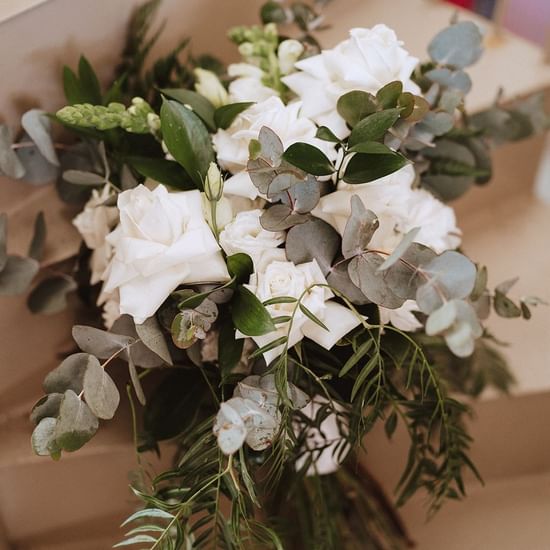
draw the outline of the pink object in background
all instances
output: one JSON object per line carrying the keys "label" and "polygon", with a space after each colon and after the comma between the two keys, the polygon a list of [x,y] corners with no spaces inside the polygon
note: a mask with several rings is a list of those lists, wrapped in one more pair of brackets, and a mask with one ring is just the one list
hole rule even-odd
{"label": "pink object in background", "polygon": [[508,0],[505,17],[503,22],[505,27],[511,31],[523,37],[544,46],[547,37],[550,32],[550,0]]}

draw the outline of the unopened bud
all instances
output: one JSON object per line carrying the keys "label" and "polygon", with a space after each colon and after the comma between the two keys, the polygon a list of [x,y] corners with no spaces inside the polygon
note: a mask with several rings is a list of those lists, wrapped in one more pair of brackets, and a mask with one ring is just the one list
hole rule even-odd
{"label": "unopened bud", "polygon": [[279,67],[282,74],[287,74],[293,71],[295,63],[303,53],[304,49],[303,45],[298,41],[293,39],[289,39],[284,41],[279,45],[278,52]]}
{"label": "unopened bud", "polygon": [[221,174],[219,169],[215,162],[211,162],[208,169],[204,186],[205,190],[205,195],[209,201],[218,201],[221,199],[223,192],[223,182]]}
{"label": "unopened bud", "polygon": [[216,74],[211,71],[199,68],[194,69],[195,80],[196,78],[195,87],[196,91],[207,99],[217,108],[222,106],[228,103],[229,99],[228,93],[220,81]]}

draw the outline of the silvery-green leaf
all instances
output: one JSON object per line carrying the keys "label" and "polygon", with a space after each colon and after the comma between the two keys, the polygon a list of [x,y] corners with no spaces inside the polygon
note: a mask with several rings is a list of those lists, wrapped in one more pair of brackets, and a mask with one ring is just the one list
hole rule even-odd
{"label": "silvery-green leaf", "polygon": [[447,202],[455,199],[463,195],[475,182],[475,178],[471,176],[452,176],[441,174],[426,174],[422,176],[422,186],[429,190],[433,194],[444,202]]}
{"label": "silvery-green leaf", "polygon": [[92,362],[88,364],[84,375],[83,384],[84,395],[86,402],[93,414],[102,419],[112,419],[118,407],[120,400],[120,395],[116,386],[112,379],[98,361]]}
{"label": "silvery-green leaf", "polygon": [[489,291],[484,291],[475,301],[471,300],[471,304],[475,311],[478,318],[482,320],[486,319],[489,317],[491,309],[491,297]]}
{"label": "silvery-green leaf", "polygon": [[34,428],[31,438],[32,447],[35,453],[40,456],[50,456],[55,446],[55,435],[57,422],[56,418],[47,417],[40,420],[39,424]]}
{"label": "silvery-green leaf", "polygon": [[26,292],[39,269],[39,263],[35,260],[31,258],[25,258],[13,255],[9,255],[3,268],[0,274],[0,295],[16,295]]}
{"label": "silvery-green leaf", "polygon": [[361,253],[366,249],[373,235],[379,226],[379,221],[375,214],[371,211],[365,208],[360,198],[356,195],[352,195],[350,202],[351,204],[351,211],[350,216],[346,224],[342,240],[342,251],[343,255],[346,259]]}
{"label": "silvery-green leaf", "polygon": [[495,290],[495,294],[493,300],[494,308],[496,313],[500,316],[506,318],[513,318],[521,316],[521,309],[509,298],[502,292],[498,290]]}
{"label": "silvery-green leaf", "polygon": [[33,143],[28,135],[24,133],[18,143],[19,147],[15,151],[16,154],[25,171],[24,175],[22,178],[25,182],[37,185],[47,184],[55,181],[59,174],[59,167],[51,163],[42,155],[37,146]]}
{"label": "silvery-green leaf", "polygon": [[21,124],[23,128],[35,144],[42,155],[53,165],[59,166],[59,162],[51,136],[51,122],[45,111],[37,109],[31,109],[22,115]]}
{"label": "silvery-green leaf", "polygon": [[258,157],[260,158],[249,159],[247,165],[247,171],[254,186],[264,195],[268,193],[269,186],[275,175],[273,168],[265,158]]}
{"label": "silvery-green leaf", "polygon": [[359,305],[363,305],[370,302],[357,286],[351,281],[348,271],[348,265],[349,261],[337,264],[339,265],[331,268],[331,270],[326,277],[328,283],[332,288],[341,293],[354,304]]}
{"label": "silvery-green leaf", "polygon": [[476,24],[470,21],[462,21],[451,26],[439,32],[430,43],[428,47],[428,53],[433,60],[443,65],[449,65],[460,68],[464,68],[476,62],[483,53],[481,32]]}
{"label": "silvery-green leaf", "polygon": [[83,351],[94,355],[101,359],[107,359],[124,348],[126,348],[136,340],[134,338],[109,332],[92,327],[80,325],[75,325],[72,330],[72,335],[79,348]]}
{"label": "silvery-green leaf", "polygon": [[449,159],[468,166],[473,167],[476,165],[475,158],[471,151],[464,145],[448,139],[440,139],[435,142],[433,147],[428,147],[422,151],[422,155],[430,159]]}
{"label": "silvery-green leaf", "polygon": [[464,97],[461,91],[457,90],[444,90],[440,98],[439,107],[446,112],[452,115],[462,102]]}
{"label": "silvery-green leaf", "polygon": [[305,214],[312,211],[318,203],[320,199],[320,188],[319,183],[313,176],[309,176],[303,181],[301,181],[294,185],[286,192],[275,198],[275,200],[280,200],[289,207],[292,203],[293,211],[299,214]]}
{"label": "silvery-green leaf", "polygon": [[475,339],[472,334],[469,325],[464,322],[458,322],[449,332],[445,334],[445,341],[452,353],[459,357],[468,357],[473,353],[475,345]]}
{"label": "silvery-green leaf", "polygon": [[275,167],[280,164],[284,149],[282,142],[275,132],[266,126],[262,126],[258,136],[258,140],[261,145],[261,156],[268,161],[271,166]]}
{"label": "silvery-green leaf", "polygon": [[59,276],[55,276],[41,281],[32,291],[29,296],[27,302],[30,311],[34,313],[51,314],[57,313],[65,309],[67,305],[67,294],[77,289],[76,283],[72,278]]}
{"label": "silvery-green leaf", "polygon": [[474,302],[478,300],[486,290],[488,277],[487,268],[484,266],[478,268],[476,274],[476,278],[475,282],[474,287],[470,295],[470,299]]}
{"label": "silvery-green leaf", "polygon": [[46,393],[63,393],[69,389],[78,394],[83,390],[83,381],[86,370],[90,364],[99,364],[97,358],[87,353],[77,353],[69,356],[57,367],[47,375],[43,383],[43,388]]}
{"label": "silvery-green leaf", "polygon": [[443,67],[433,69],[424,74],[426,77],[442,86],[453,89],[460,90],[463,94],[467,94],[471,90],[472,82],[468,74],[461,70],[452,71],[448,68]]}
{"label": "silvery-green leaf", "polygon": [[397,262],[405,254],[412,244],[414,240],[421,228],[420,227],[416,227],[407,232],[396,248],[394,250],[383,262],[378,269],[380,271],[386,271]]}
{"label": "silvery-green leaf", "polygon": [[295,174],[286,172],[287,173],[281,173],[276,175],[271,181],[268,188],[267,196],[272,199],[279,194],[288,190],[295,185],[303,181],[301,178],[297,178]]}
{"label": "silvery-green leaf", "polygon": [[241,416],[237,410],[232,405],[238,400],[245,401],[241,398],[233,398],[225,402],[220,404],[220,409],[216,417],[213,428],[213,432],[217,436],[218,444],[223,453],[227,455],[232,455],[242,447],[247,435],[247,429]]}
{"label": "silvery-green leaf", "polygon": [[496,286],[495,290],[505,295],[506,295],[513,286],[518,282],[519,278],[520,277],[515,277],[510,279],[503,282]]}
{"label": "silvery-green leaf", "polygon": [[[114,334],[128,337],[134,340],[130,349],[133,361],[138,366],[144,368],[154,368],[162,366],[164,362],[162,358],[152,351],[141,341],[135,341],[139,339],[133,318],[128,315],[121,315],[115,322],[111,328],[110,332]],[[128,354],[124,352],[120,355],[121,359],[128,360]]]}
{"label": "silvery-green leaf", "polygon": [[450,131],[454,126],[454,119],[452,115],[446,112],[437,112],[429,111],[423,118],[419,125],[419,129],[427,131],[437,136],[443,135]]}
{"label": "silvery-green leaf", "polygon": [[431,313],[427,319],[425,328],[427,335],[435,335],[440,334],[448,330],[456,321],[458,313],[455,300],[450,300],[452,301],[445,302],[442,306]]}
{"label": "silvery-green leaf", "polygon": [[391,289],[385,280],[384,276],[385,272],[378,272],[378,268],[383,262],[383,258],[374,253],[370,253],[354,257],[348,265],[348,272],[351,280],[362,292],[370,301],[377,304],[390,309],[395,309],[403,305],[405,300],[397,296]]}
{"label": "silvery-green leaf", "polygon": [[164,335],[155,316],[149,318],[142,324],[136,324],[135,327],[137,334],[141,340],[147,347],[161,358],[166,364],[173,365],[170,354]]}
{"label": "silvery-green leaf", "polygon": [[60,405],[63,395],[62,393],[50,393],[39,400],[34,406],[29,419],[36,425],[44,418],[48,417],[53,418],[57,417]]}
{"label": "silvery-green leaf", "polygon": [[260,219],[260,222],[263,228],[269,231],[283,231],[291,227],[305,222],[309,219],[308,215],[296,213],[288,206],[284,204],[276,204],[264,211]]}
{"label": "silvery-green leaf", "polygon": [[435,281],[432,280],[419,286],[416,291],[415,299],[420,310],[424,313],[429,314],[443,305],[444,301],[437,289]]}
{"label": "silvery-green leaf", "polygon": [[78,170],[65,170],[62,175],[63,179],[68,182],[76,185],[93,186],[97,186],[104,185],[106,182],[105,177],[95,173]]}
{"label": "silvery-green leaf", "polygon": [[134,391],[139,402],[144,407],[146,403],[146,397],[143,389],[141,383],[139,376],[137,372],[136,366],[133,360],[133,351],[134,350],[130,349],[127,355],[128,362],[128,366],[130,378]]}
{"label": "silvery-green leaf", "polygon": [[322,272],[326,275],[330,269],[333,260],[338,252],[340,244],[340,237],[336,231],[327,223],[317,218],[312,218],[303,224],[292,227],[288,233],[285,248],[287,259],[297,265],[316,260]]}
{"label": "silvery-green leaf", "polygon": [[93,414],[88,406],[71,390],[67,390],[64,394],[60,407],[59,415],[54,434],[56,444],[63,450],[70,452],[78,450],[95,435],[99,425],[97,417]]}
{"label": "silvery-green leaf", "polygon": [[9,127],[3,124],[0,124],[0,172],[13,179],[21,179],[25,174],[25,169],[18,157],[12,148],[13,140],[11,131]]}

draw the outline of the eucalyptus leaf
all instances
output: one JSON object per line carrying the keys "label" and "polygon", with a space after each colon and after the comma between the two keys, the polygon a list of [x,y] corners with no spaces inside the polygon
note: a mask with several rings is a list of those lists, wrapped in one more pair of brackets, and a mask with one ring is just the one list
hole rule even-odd
{"label": "eucalyptus leaf", "polygon": [[59,162],[51,136],[51,122],[45,111],[37,109],[31,109],[23,114],[21,121],[22,127],[35,144],[43,157],[50,163],[59,167]]}
{"label": "eucalyptus leaf", "polygon": [[72,334],[73,338],[81,350],[94,355],[101,359],[106,359],[121,351],[123,349],[128,347],[135,342],[135,338],[127,336],[116,334],[92,327],[81,325],[75,325],[72,330]]}
{"label": "eucalyptus leaf", "polygon": [[421,229],[420,227],[416,227],[407,232],[396,248],[394,250],[385,260],[378,269],[381,271],[386,271],[397,262],[398,262],[407,251],[412,244],[417,235]]}
{"label": "eucalyptus leaf", "polygon": [[32,143],[28,135],[25,132],[18,143],[19,147],[15,151],[16,155],[23,167],[25,172],[22,180],[33,185],[44,185],[55,181],[59,174],[59,167],[49,162],[40,152],[34,143]]}
{"label": "eucalyptus leaf", "polygon": [[27,303],[31,312],[35,313],[50,314],[54,314],[64,310],[67,305],[67,294],[77,289],[76,283],[71,277],[55,276],[50,278],[44,279],[33,289],[28,298]]}
{"label": "eucalyptus leaf", "polygon": [[449,132],[454,126],[454,119],[452,115],[446,112],[441,111],[437,112],[431,111],[426,113],[419,125],[420,129],[427,131],[437,136],[443,135]]}
{"label": "eucalyptus leaf", "polygon": [[31,258],[25,258],[13,255],[8,255],[2,271],[0,273],[0,295],[18,295],[26,292],[39,269],[39,263],[35,260]]}
{"label": "eucalyptus leaf", "polygon": [[260,222],[263,228],[269,231],[283,231],[301,223],[305,223],[309,218],[307,215],[294,212],[291,207],[284,204],[276,204],[264,211],[260,219]]}
{"label": "eucalyptus leaf", "polygon": [[146,403],[146,398],[134,361],[132,356],[133,350],[130,350],[128,354],[128,367],[130,379],[135,394],[139,402],[144,407]]}
{"label": "eucalyptus leaf", "polygon": [[321,196],[319,183],[314,176],[308,175],[306,179],[294,185],[286,192],[274,198],[276,200],[280,200],[286,205],[292,208],[295,213],[300,214],[306,214],[312,211],[318,204]]}
{"label": "eucalyptus leaf", "polygon": [[258,140],[261,145],[261,154],[264,159],[268,161],[271,166],[277,166],[280,164],[281,158],[284,152],[284,148],[281,140],[273,130],[266,126],[262,126],[258,136]]}
{"label": "eucalyptus leaf", "polygon": [[238,115],[253,105],[254,105],[254,102],[239,102],[221,106],[217,108],[214,113],[214,120],[215,124],[218,128],[225,129],[229,128]]}
{"label": "eucalyptus leaf", "polygon": [[317,218],[312,218],[303,224],[292,227],[287,234],[286,244],[285,248],[287,259],[297,265],[316,260],[320,268],[324,275],[328,273],[331,267],[333,261],[338,252],[340,245],[340,236],[329,224]]}
{"label": "eucalyptus leaf", "polygon": [[29,419],[36,425],[44,418],[54,418],[58,416],[60,404],[63,397],[63,393],[50,393],[39,400],[34,406]]}
{"label": "eucalyptus leaf", "polygon": [[49,394],[56,393],[63,393],[67,390],[71,390],[78,394],[82,391],[84,376],[87,369],[91,364],[95,364],[99,365],[97,358],[87,353],[76,353],[69,356],[57,367],[48,374],[43,383],[44,392]]}
{"label": "eucalyptus leaf", "polygon": [[70,452],[78,450],[96,434],[99,425],[97,417],[93,414],[88,405],[81,400],[76,393],[71,390],[66,390],[61,402],[58,419],[54,430],[55,443],[63,450]]}
{"label": "eucalyptus leaf", "polygon": [[47,417],[40,420],[39,424],[34,428],[31,438],[32,447],[35,453],[40,456],[50,456],[51,454],[55,454],[55,437],[57,421],[56,418]]}
{"label": "eucalyptus leaf", "polygon": [[430,43],[428,47],[428,53],[433,60],[443,65],[449,65],[460,68],[463,68],[473,64],[480,58],[483,51],[482,44],[482,35],[477,25],[470,21],[462,21],[451,26],[439,32]]}
{"label": "eucalyptus leaf", "polygon": [[357,305],[363,305],[371,302],[352,281],[349,274],[348,269],[349,259],[348,261],[340,263],[333,267],[326,277],[328,283],[335,291],[339,292],[354,304]]}
{"label": "eucalyptus leaf", "polygon": [[135,329],[139,338],[143,344],[162,359],[166,363],[169,365],[173,365],[168,346],[163,333],[157,320],[154,316],[145,320],[144,323],[135,325]]}
{"label": "eucalyptus leaf", "polygon": [[0,172],[13,179],[21,179],[25,174],[25,169],[18,157],[12,148],[13,142],[12,134],[10,128],[4,124],[0,124]]}
{"label": "eucalyptus leaf", "polygon": [[96,186],[105,185],[106,181],[105,177],[95,173],[79,170],[75,170],[71,169],[63,172],[62,176],[64,180],[70,183],[78,185],[89,186]]}
{"label": "eucalyptus leaf", "polygon": [[243,286],[238,286],[231,304],[231,314],[234,325],[240,332],[247,336],[257,336],[265,334],[275,330],[275,326],[269,313],[265,307],[252,292]]}
{"label": "eucalyptus leaf", "polygon": [[7,234],[8,218],[6,213],[0,213],[0,273],[4,268],[8,260],[7,249]]}
{"label": "eucalyptus leaf", "polygon": [[402,93],[403,89],[403,83],[397,80],[387,84],[378,91],[376,95],[376,99],[378,103],[383,109],[387,109],[396,107],[399,98]]}
{"label": "eucalyptus leaf", "polygon": [[351,206],[350,214],[344,230],[342,241],[342,255],[347,259],[352,257],[365,251],[369,243],[379,226],[379,221],[375,213],[365,208],[360,198],[356,195],[352,195],[350,200]]}
{"label": "eucalyptus leaf", "polygon": [[112,419],[118,407],[120,400],[120,394],[113,380],[101,365],[97,362],[91,361],[85,371],[83,382],[84,397],[88,406],[94,415],[101,419]]}
{"label": "eucalyptus leaf", "polygon": [[459,90],[464,94],[466,94],[471,90],[472,82],[468,74],[461,70],[456,70],[452,71],[448,68],[442,67],[433,69],[425,73],[426,77],[444,87]]}
{"label": "eucalyptus leaf", "polygon": [[509,298],[502,292],[497,289],[496,288],[493,300],[493,304],[495,311],[500,317],[509,318],[513,318],[520,317],[522,314],[521,308],[519,307]]}
{"label": "eucalyptus leaf", "polygon": [[204,180],[210,164],[215,158],[209,133],[203,123],[196,114],[176,101],[164,99],[160,114],[162,135],[169,152],[184,168],[194,182],[197,188],[202,189]]}

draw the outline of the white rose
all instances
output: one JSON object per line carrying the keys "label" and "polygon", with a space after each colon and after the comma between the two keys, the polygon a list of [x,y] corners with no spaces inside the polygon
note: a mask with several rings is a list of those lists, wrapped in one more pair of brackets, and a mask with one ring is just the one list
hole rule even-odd
{"label": "white rose", "polygon": [[226,90],[215,73],[211,71],[199,68],[195,68],[194,73],[196,79],[195,86],[195,90],[210,101],[216,108],[223,106],[229,102],[229,96]]}
{"label": "white rose", "polygon": [[407,332],[413,332],[422,327],[422,325],[413,313],[415,311],[420,311],[415,300],[406,300],[402,306],[396,309],[390,309],[382,307],[379,307],[381,324],[391,324],[398,329]]}
{"label": "white rose", "polygon": [[246,102],[250,101],[259,102],[278,95],[275,90],[263,84],[264,73],[259,67],[246,63],[236,63],[228,66],[228,76],[237,78],[229,84],[229,94],[231,102]]}
{"label": "white rose", "polygon": [[344,121],[338,114],[336,108],[338,98],[351,90],[360,90],[375,93],[386,84],[398,80],[403,82],[404,90],[414,93],[419,93],[419,88],[410,78],[412,72],[418,63],[418,59],[410,55],[402,46],[402,42],[398,41],[394,31],[383,25],[376,25],[372,29],[358,28],[350,30],[350,38],[342,42],[332,49],[323,51],[319,54],[297,62],[295,67],[301,71],[282,78],[285,84],[300,97],[304,104],[303,114],[321,125],[327,125],[338,137],[345,138],[349,133]]}
{"label": "white rose", "polygon": [[[333,294],[327,287],[316,286],[303,296],[305,290],[315,284],[328,284],[315,260],[298,265],[286,260],[285,252],[281,249],[272,249],[264,252],[256,263],[256,272],[252,274],[248,288],[262,301],[281,296],[290,296],[298,299],[302,297],[301,303],[328,327],[328,331],[322,328],[303,313],[299,308],[296,312],[289,332],[289,323],[278,324],[276,330],[264,335],[252,337],[258,346],[262,347],[283,336],[288,336],[288,347],[292,347],[305,337],[309,338],[326,349],[331,349],[336,342],[360,323],[359,319],[347,308],[331,300]],[[272,317],[291,315],[295,308],[296,303],[267,305],[268,310]],[[264,358],[268,364],[282,353],[284,346],[281,345],[264,353]]]}
{"label": "white rose", "polygon": [[260,223],[260,217],[263,211],[256,208],[256,210],[239,212],[236,216],[234,220],[227,224],[220,235],[220,245],[227,255],[232,255],[238,253],[244,253],[249,255],[256,264],[262,253],[266,250],[276,248],[285,241],[285,233],[268,231],[263,228]]}
{"label": "white rose", "polygon": [[91,284],[95,284],[100,281],[110,259],[112,253],[111,246],[105,239],[118,220],[118,209],[114,206],[103,206],[104,202],[110,197],[110,188],[107,183],[100,191],[93,189],[91,197],[86,204],[83,211],[73,219],[73,225],[77,228],[83,239],[87,247],[93,251],[90,259],[91,277]]}
{"label": "white rose", "polygon": [[315,138],[317,127],[312,121],[301,114],[302,102],[296,102],[286,105],[277,97],[270,98],[254,105],[239,114],[228,130],[220,130],[212,137],[217,153],[218,163],[234,175],[225,181],[224,190],[228,194],[246,197],[253,199],[259,195],[246,170],[249,154],[249,143],[251,139],[257,139],[261,128],[267,126],[276,133],[281,140],[285,148],[296,142],[304,142],[315,146],[323,151],[329,158],[334,159],[336,155],[333,144]]}
{"label": "white rose", "polygon": [[[344,452],[341,448],[343,440],[342,431],[346,434],[347,426],[343,423],[343,419],[338,417],[336,413],[330,412],[321,423],[320,429],[308,428],[306,436],[304,454],[300,456],[296,462],[296,469],[300,470],[309,458],[312,457],[312,462],[305,475],[326,475],[336,472],[339,468],[341,463],[346,457],[350,450],[350,446],[346,444]],[[317,395],[301,410],[305,415],[313,421],[320,409],[328,403],[325,397]],[[345,410],[339,404],[333,403],[334,408],[339,412]]]}
{"label": "white rose", "polygon": [[120,309],[120,302],[118,292],[115,290],[114,292],[107,294],[105,292],[101,292],[97,300],[97,305],[102,307],[102,317],[104,326],[109,330],[110,330],[117,319],[121,316]]}
{"label": "white rose", "polygon": [[378,217],[380,224],[371,241],[370,246],[391,253],[406,233],[415,227],[421,228],[414,241],[426,245],[438,253],[459,247],[461,231],[457,228],[454,210],[437,199],[428,191],[421,189],[412,189],[415,173],[412,165],[407,165],[394,173],[369,183],[356,185],[340,184],[336,192],[323,196],[314,211],[314,215],[328,222],[342,235],[351,212],[351,196],[356,195],[360,197],[365,207],[373,211]]}
{"label": "white rose", "polygon": [[159,185],[152,191],[141,185],[119,194],[118,203],[120,214],[120,225],[106,238],[114,248],[114,256],[105,275],[104,293],[109,293],[118,288],[120,297],[120,314],[129,313],[138,324],[154,314],[163,302],[179,284],[228,281],[229,276],[218,245],[202,213],[200,191],[169,193],[164,185]]}

